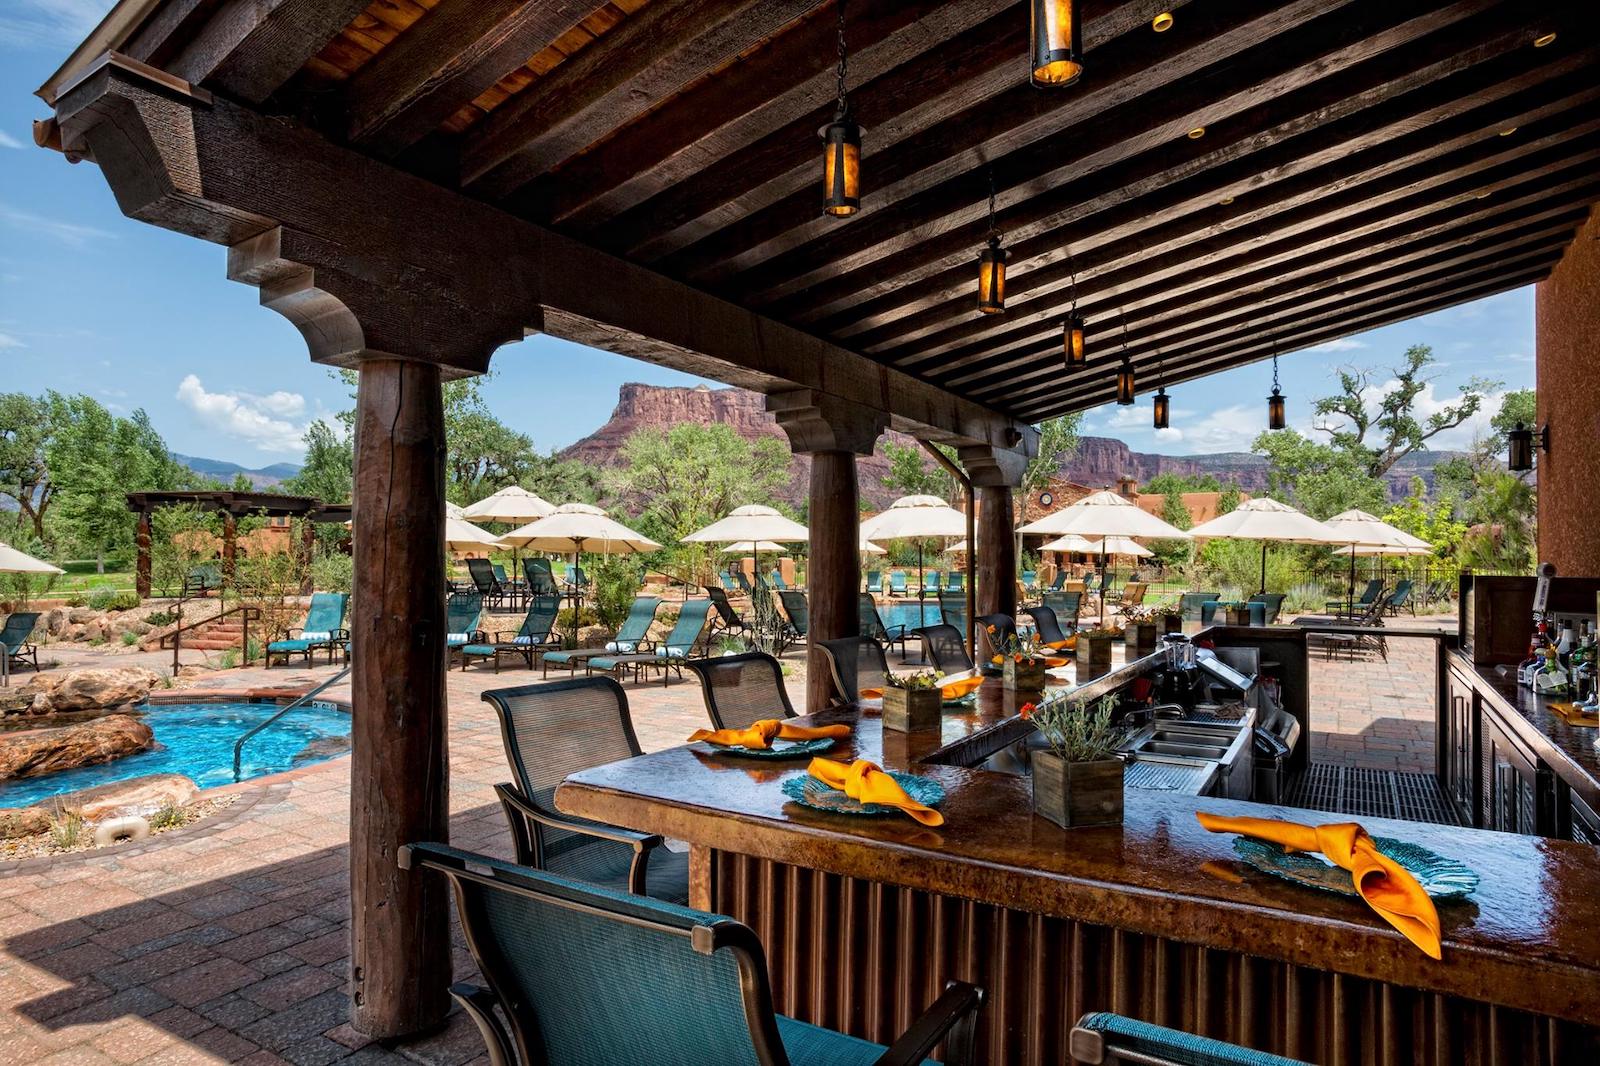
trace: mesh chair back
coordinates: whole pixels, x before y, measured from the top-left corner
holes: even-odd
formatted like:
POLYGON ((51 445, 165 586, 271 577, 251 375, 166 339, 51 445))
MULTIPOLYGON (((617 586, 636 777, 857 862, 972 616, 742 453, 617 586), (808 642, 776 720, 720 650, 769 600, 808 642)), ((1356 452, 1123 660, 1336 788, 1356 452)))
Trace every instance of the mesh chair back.
POLYGON ((1189 592, 1181 595, 1179 600, 1180 616, 1183 620, 1195 620, 1200 618, 1202 605, 1220 599, 1220 592, 1189 592))
POLYGON ((732 919, 551 876, 481 856, 427 844, 407 848, 402 863, 439 869, 450 878, 466 938, 481 973, 510 1026, 515 1058, 542 1066, 611 1066, 622 1063, 712 1063, 741 1066, 787 1061, 775 1021, 764 953, 753 931, 732 919))
POLYGON ((795 631, 802 637, 806 636, 809 630, 809 618, 807 598, 803 592, 785 589, 778 593, 783 609, 795 631))
POLYGON ((891 594, 897 596, 904 596, 907 592, 907 575, 902 571, 892 571, 889 576, 891 594))
POLYGON ((726 592, 730 592, 735 590, 736 586, 731 575, 727 570, 719 572, 719 579, 722 589, 726 592))
POLYGON ((1068 579, 1067 571, 1063 570, 1057 572, 1050 586, 1050 591, 1061 591, 1063 587, 1068 579))
POLYGON ((780 570, 775 568, 771 572, 771 582, 775 588, 786 591, 789 587, 785 581, 780 570))
MULTIPOLYGON (((571 773, 641 754, 631 721, 626 694, 618 683, 607 677, 594 677, 487 691, 482 696, 498 713, 505 750, 519 792, 534 805, 553 812, 553 791, 571 773)), ((610 871, 631 861, 632 846, 538 824, 534 825, 536 864, 548 871, 582 879, 590 879, 596 870, 610 871)))
POLYGON ((705 627, 712 601, 705 599, 687 601, 682 605, 678 619, 667 637, 661 644, 661 648, 677 657, 685 657, 690 653, 705 627))
POLYGON ((587 587, 590 583, 587 575, 580 565, 574 564, 570 569, 568 576, 569 581, 577 587, 587 587))
POLYGON ((1276 622, 1281 612, 1282 606, 1286 598, 1285 594, 1258 593, 1250 597, 1250 602, 1259 602, 1265 605, 1263 624, 1269 625, 1276 622))
POLYGON ((1079 591, 1047 592, 1042 595, 1043 605, 1049 607, 1055 614, 1058 620, 1062 618, 1068 619, 1071 624, 1075 624, 1081 607, 1083 592, 1079 591))
POLYGON ((1123 607, 1136 606, 1142 604, 1147 590, 1147 583, 1131 581, 1124 587, 1122 597, 1120 601, 1123 607))
POLYGON ((713 586, 702 586, 716 613, 718 619, 724 628, 742 628, 744 623, 732 606, 731 602, 724 590, 713 586))
POLYGON ((938 571, 930 571, 925 575, 924 588, 928 591, 939 593, 943 587, 942 580, 943 574, 938 571))
POLYGON ((343 628, 348 596, 343 593, 315 593, 308 609, 303 630, 307 632, 323 632, 330 633, 343 628))
POLYGON ((535 558, 522 561, 529 593, 536 596, 543 595, 557 595, 559 591, 549 560, 535 558))
POLYGON ((39 612, 13 612, 6 620, 4 627, 0 631, 0 642, 9 652, 15 652, 26 642, 34 629, 40 616, 39 612))
POLYGON ((752 586, 748 576, 742 567, 740 567, 732 571, 735 581, 743 592, 747 594, 752 593, 752 586))
POLYGON ((946 577, 945 590, 949 592, 964 593, 965 574, 961 572, 953 572, 946 577))
POLYGON ((1370 579, 1367 584, 1360 598, 1355 602, 1359 605, 1366 605, 1377 599, 1383 588, 1383 582, 1379 579, 1370 579))
POLYGON ((547 641, 557 619, 560 601, 558 596, 550 595, 536 595, 531 598, 530 605, 517 635, 520 638, 528 638, 530 643, 539 644, 547 641))
POLYGON ((976 620, 986 642, 991 656, 1000 653, 1000 648, 1018 636, 1014 619, 1010 616, 1002 613, 977 616, 976 620), (996 629, 992 635, 989 630, 990 625, 996 629))
POLYGON ((1113 581, 1113 573, 1109 568, 1102 571, 1098 591, 1103 592, 1108 591, 1113 581))
POLYGON ((941 622, 964 631, 966 619, 966 603, 964 594, 946 591, 940 594, 939 599, 941 622))
POLYGON ((1048 606, 1040 606, 1023 609, 1033 618, 1038 639, 1045 643, 1056 643, 1068 639, 1062 630, 1054 610, 1048 606))
POLYGON ((1395 587, 1389 598, 1389 606, 1392 608, 1406 605, 1413 587, 1413 582, 1408 579, 1402 579, 1396 583, 1395 587))
MULTIPOLYGON (((636 645, 647 637, 661 602, 659 597, 649 596, 640 596, 635 598, 627 616, 618 631, 614 640, 618 643, 630 643, 636 645)), ((726 603, 726 597, 720 590, 716 591, 726 603)))
POLYGON ((876 641, 884 641, 888 639, 887 629, 877 609, 876 603, 872 596, 864 593, 860 594, 858 602, 859 627, 862 635, 876 641))
POLYGON ((475 558, 470 558, 466 560, 470 576, 479 594, 486 596, 494 594, 498 588, 498 583, 492 565, 487 559, 475 558))
POLYGON ((773 657, 758 650, 735 655, 693 660, 686 664, 699 677, 708 714, 715 728, 743 729, 758 720, 791 717, 795 714, 783 684, 781 664, 773 657))
POLYGON ((507 582, 507 574, 502 564, 492 564, 492 571, 496 580, 501 583, 507 582))
POLYGON ((974 665, 966 649, 963 633, 950 623, 920 628, 917 632, 922 638, 927 657, 936 669, 948 673, 973 671, 974 665))
POLYGON ((882 590, 881 572, 877 570, 869 570, 866 575, 867 588, 870 593, 880 593, 882 590))
POLYGON ((883 646, 868 636, 839 638, 818 642, 828 661, 834 687, 834 703, 851 704, 857 701, 862 690, 869 688, 882 688, 888 672, 887 661, 883 646))
POLYGON ((479 620, 482 612, 482 598, 475 592, 452 594, 447 601, 446 633, 470 633, 478 629, 479 620))

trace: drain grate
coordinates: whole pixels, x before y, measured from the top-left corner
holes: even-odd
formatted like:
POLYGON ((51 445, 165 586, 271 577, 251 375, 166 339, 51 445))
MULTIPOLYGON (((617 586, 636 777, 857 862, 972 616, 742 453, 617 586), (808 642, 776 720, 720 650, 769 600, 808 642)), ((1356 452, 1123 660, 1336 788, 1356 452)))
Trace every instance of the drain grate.
POLYGON ((1378 817, 1446 825, 1460 824, 1452 806, 1445 796, 1436 778, 1428 774, 1343 766, 1313 761, 1306 771, 1290 783, 1284 799, 1285 805, 1362 817, 1378 817))

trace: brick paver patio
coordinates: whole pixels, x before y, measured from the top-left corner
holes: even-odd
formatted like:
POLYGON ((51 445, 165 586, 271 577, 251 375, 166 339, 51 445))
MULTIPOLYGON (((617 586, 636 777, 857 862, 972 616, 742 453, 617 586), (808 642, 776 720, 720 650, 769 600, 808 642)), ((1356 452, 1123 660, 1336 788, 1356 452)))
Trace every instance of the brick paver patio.
MULTIPOLYGON (((457 1011, 439 1034, 390 1047, 369 1043, 346 1025, 348 758, 239 786, 241 800, 221 816, 147 844, 0 867, 0 1063, 96 1064, 234 1062, 312 1066, 339 1061, 457 1063, 484 1060, 478 1034, 457 1011)), ((1432 643, 1391 640, 1389 661, 1312 661, 1312 740, 1319 758, 1342 757, 1357 765, 1428 772, 1432 767, 1432 643)), ((528 671, 477 668, 449 673, 452 841, 464 847, 508 856, 509 844, 490 786, 506 777, 494 713, 478 697, 487 688, 528 683, 528 671)), ((648 750, 677 744, 705 719, 697 684, 627 685, 639 740, 648 750)), ((310 684, 331 675, 332 667, 230 670, 197 679, 196 688, 226 689, 310 684)), ((64 667, 132 662, 161 666, 170 656, 52 646, 45 653, 64 667)), ((803 692, 803 660, 791 653, 790 692, 803 692)), ((457 976, 473 972, 458 944, 457 976)))

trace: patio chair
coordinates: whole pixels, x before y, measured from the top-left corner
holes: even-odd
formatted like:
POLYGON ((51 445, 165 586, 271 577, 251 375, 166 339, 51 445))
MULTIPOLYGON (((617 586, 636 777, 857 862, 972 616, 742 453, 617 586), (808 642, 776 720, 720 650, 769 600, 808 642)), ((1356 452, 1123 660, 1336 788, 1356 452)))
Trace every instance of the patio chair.
POLYGON ((344 593, 315 593, 312 598, 302 626, 289 628, 286 638, 268 643, 264 654, 265 666, 270 669, 274 655, 280 657, 286 666, 292 656, 303 656, 309 666, 316 649, 327 649, 330 664, 336 648, 347 646, 351 634, 343 626, 349 597, 344 593))
POLYGON ((1304 1062, 1166 1028, 1112 1013, 1096 1012, 1081 1016, 1069 1035, 1069 1052, 1074 1062, 1097 1063, 1106 1066, 1308 1066, 1304 1062))
POLYGON ((1059 620, 1065 619, 1067 624, 1075 628, 1081 609, 1084 593, 1080 591, 1065 591, 1057 593, 1047 592, 1043 594, 1042 605, 1051 609, 1059 620))
MULTIPOLYGON (((1267 605, 1264 601, 1252 600, 1245 603, 1249 613, 1249 626, 1261 626, 1266 624, 1265 620, 1267 605)), ((1219 601, 1212 600, 1201 604, 1200 622, 1204 625, 1214 624, 1216 613, 1221 609, 1222 605, 1219 601)))
POLYGON ((478 628, 483 610, 483 600, 476 591, 452 595, 446 601, 446 627, 445 640, 447 652, 447 668, 461 648, 469 644, 483 644, 488 642, 488 635, 478 628))
POLYGON ((966 649, 964 633, 955 626, 947 623, 919 628, 913 632, 923 640, 925 661, 931 663, 934 668, 947 674, 973 671, 974 665, 966 649))
POLYGON ((771 572, 770 576, 772 586, 779 591, 785 591, 790 589, 784 580, 780 570, 775 567, 771 572))
POLYGON ((860 691, 869 688, 882 688, 889 670, 883 645, 867 636, 839 638, 817 642, 828 661, 834 687, 833 702, 840 705, 852 705, 860 699, 860 691))
POLYGON ((637 678, 652 669, 661 669, 664 686, 669 683, 671 673, 676 672, 681 680, 683 662, 690 657, 706 626, 711 606, 710 599, 687 600, 681 605, 679 616, 668 636, 651 651, 602 655, 589 658, 584 662, 588 673, 608 673, 631 668, 637 678))
POLYGON ((500 657, 504 654, 521 656, 530 670, 535 666, 535 655, 561 648, 561 641, 552 638, 552 633, 559 611, 559 597, 545 595, 532 597, 519 630, 494 633, 493 641, 475 642, 464 645, 459 649, 463 671, 475 659, 492 660, 494 672, 498 674, 500 657))
POLYGON ((1221 592, 1190 592, 1181 594, 1179 598, 1180 618, 1185 621, 1200 620, 1202 605, 1207 602, 1220 600, 1221 592))
POLYGON ((1101 571, 1099 585, 1095 593, 1106 595, 1109 599, 1115 595, 1115 590, 1113 589, 1114 577, 1114 571, 1108 568, 1101 571))
POLYGON ((723 569, 718 575, 721 586, 724 592, 733 592, 738 590, 736 585, 729 571, 723 569))
POLYGON ((1052 582, 1047 591, 1058 592, 1063 589, 1068 579, 1068 573, 1064 570, 1060 570, 1055 575, 1052 582))
POLYGON ((939 595, 940 621, 949 624, 964 632, 966 625, 966 601, 965 594, 946 591, 939 595))
POLYGON ((549 560, 537 558, 523 560, 523 567, 527 590, 531 596, 552 595, 559 596, 560 591, 553 573, 549 560))
POLYGON ((749 578, 742 567, 738 567, 732 571, 735 580, 741 591, 748 596, 753 594, 753 588, 749 578))
POLYGON ((215 563, 204 563, 189 570, 183 582, 180 592, 182 597, 203 596, 208 592, 221 589, 223 576, 221 568, 215 563))
POLYGON ((793 590, 782 590, 777 593, 783 608, 783 612, 787 619, 790 640, 797 643, 806 641, 809 633, 809 614, 808 603, 805 593, 793 590))
POLYGON ((574 592, 581 592, 590 587, 590 578, 579 564, 572 564, 567 570, 566 584, 569 591, 574 592))
POLYGON ((882 594, 883 589, 881 571, 875 570, 869 570, 866 575, 866 581, 867 593, 875 595, 882 594))
POLYGON ((0 654, 5 657, 9 671, 15 671, 18 663, 30 665, 36 673, 40 671, 37 646, 28 641, 40 617, 40 612, 13 612, 6 619, 4 626, 0 630, 0 654))
POLYGON ((756 1063, 807 1066, 878 1063, 889 1066, 920 1063, 943 1041, 949 1066, 968 1066, 973 1060, 981 989, 961 982, 947 982, 941 995, 889 1048, 775 1014, 766 957, 756 932, 734 919, 588 885, 440 845, 422 843, 401 848, 400 866, 445 874, 453 888, 466 939, 486 987, 455 983, 449 991, 479 1026, 493 1066, 589 1066, 596 1063, 756 1063))
POLYGON ((481 698, 495 708, 513 781, 494 786, 509 823, 517 863, 624 892, 647 895, 682 903, 688 899, 687 856, 664 848, 662 838, 568 816, 557 811, 552 798, 557 787, 569 774, 641 754, 624 690, 611 678, 584 678, 485 691, 481 698))
POLYGON ((884 622, 878 610, 876 602, 870 594, 861 594, 859 598, 859 618, 861 634, 888 647, 899 645, 903 662, 906 657, 906 645, 909 629, 901 623, 891 627, 884 622))
POLYGON ((1130 607, 1142 605, 1148 588, 1147 583, 1130 580, 1123 588, 1117 599, 1118 606, 1124 610, 1130 607))
MULTIPOLYGON (((1068 636, 1062 629, 1056 612, 1049 606, 1041 605, 1024 609, 1025 613, 1031 616, 1034 622, 1035 632, 1039 641, 1046 644, 1055 644, 1066 640, 1068 636)), ((1076 629, 1075 618, 1072 623, 1074 629, 1076 629)))
POLYGON ((976 616, 978 628, 988 649, 988 658, 1000 653, 1000 648, 1017 637, 1017 628, 1015 620, 1011 616, 1001 613, 976 616), (991 635, 987 629, 992 625, 997 631, 991 635))
POLYGON ((1286 594, 1257 593, 1249 597, 1250 602, 1260 602, 1266 605, 1262 625, 1272 625, 1276 623, 1281 613, 1282 606, 1286 598, 1286 594))
POLYGON ((894 597, 908 597, 907 574, 903 571, 896 570, 889 573, 890 595, 894 597))
POLYGON ((542 676, 547 677, 549 665, 567 666, 570 674, 590 659, 619 654, 642 654, 652 651, 655 644, 647 639, 661 602, 660 597, 650 596, 635 597, 627 616, 612 639, 601 648, 555 650, 545 652, 542 659, 543 668, 542 676))
POLYGON ((1412 614, 1416 614, 1415 604, 1410 598, 1415 584, 1409 579, 1400 579, 1396 584, 1389 596, 1386 608, 1386 612, 1390 615, 1397 615, 1402 607, 1410 606, 1412 614))
POLYGON ((699 678, 708 715, 715 729, 743 729, 760 720, 795 717, 795 712, 783 684, 781 663, 771 655, 757 650, 729 656, 692 660, 686 664, 699 678))
POLYGON ((1362 595, 1353 602, 1342 598, 1325 601, 1325 607, 1337 615, 1353 616, 1360 615, 1383 591, 1383 582, 1379 579, 1371 579, 1367 583, 1362 595))
POLYGON ((960 571, 954 571, 946 576, 945 585, 945 591, 948 592, 964 594, 965 588, 965 574, 960 571))
POLYGON ((497 577, 492 564, 487 559, 475 558, 467 558, 466 563, 474 588, 484 607, 491 610, 502 606, 508 594, 508 590, 497 577))
POLYGON ((924 594, 931 593, 937 596, 942 592, 942 573, 938 571, 929 571, 924 576, 922 590, 924 594))
POLYGON ((750 628, 748 624, 735 610, 725 590, 712 586, 702 586, 713 606, 714 612, 710 617, 710 629, 707 636, 708 643, 719 635, 734 636, 748 633, 750 628))

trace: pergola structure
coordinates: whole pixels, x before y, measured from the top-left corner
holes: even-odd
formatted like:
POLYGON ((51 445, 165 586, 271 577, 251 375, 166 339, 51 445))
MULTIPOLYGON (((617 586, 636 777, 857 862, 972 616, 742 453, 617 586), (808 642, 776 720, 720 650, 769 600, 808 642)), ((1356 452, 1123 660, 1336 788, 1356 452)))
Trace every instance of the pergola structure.
MULTIPOLYGON (((231 585, 236 563, 237 520, 246 516, 304 518, 311 522, 347 522, 352 517, 349 504, 326 504, 316 498, 255 492, 198 490, 194 491, 145 491, 126 494, 127 508, 136 514, 136 592, 141 597, 151 596, 151 516, 154 511, 172 506, 189 506, 221 515, 223 520, 222 557, 224 578, 231 585)), ((313 527, 308 524, 302 549, 309 558, 313 527)))
MULTIPOLYGON (((539 331, 761 391, 798 452, 812 453, 810 619, 815 639, 855 633, 859 579, 855 462, 888 426, 955 447, 978 492, 985 551, 1011 552, 1011 493, 1036 442, 1035 421, 1110 401, 1124 367, 1146 391, 1538 281, 1550 273, 1600 193, 1599 27, 1589 2, 1313 0, 1082 0, 1085 76, 1073 87, 1041 91, 1027 83, 1028 5, 1014 0, 857 0, 845 22, 851 111, 864 126, 861 211, 847 220, 821 214, 819 129, 834 113, 839 44, 835 4, 799 0, 124 0, 39 93, 54 112, 35 129, 37 142, 99 165, 128 216, 227 246, 227 273, 299 327, 316 362, 357 368, 352 867, 355 1022, 375 1035, 416 1031, 443 1016, 449 956, 443 885, 396 868, 399 844, 445 838, 442 378, 485 371, 496 348, 539 331), (1004 315, 976 312, 976 254, 991 233, 1002 237, 1011 272, 1004 315), (1086 367, 1063 368, 1062 323, 1074 309, 1088 319, 1086 367)), ((1003 579, 981 584, 979 612, 1011 612, 1014 586, 1003 579)), ((808 702, 825 697, 827 673, 813 662, 808 702)), ((996 556, 982 572, 1010 573, 1015 561, 996 556)))

